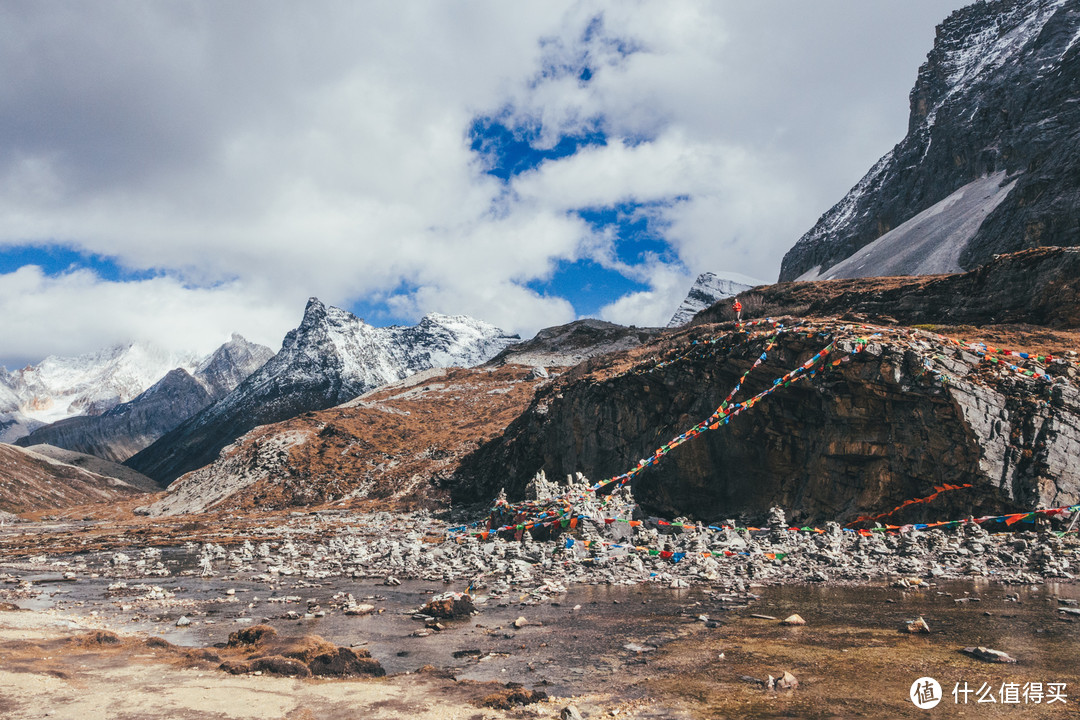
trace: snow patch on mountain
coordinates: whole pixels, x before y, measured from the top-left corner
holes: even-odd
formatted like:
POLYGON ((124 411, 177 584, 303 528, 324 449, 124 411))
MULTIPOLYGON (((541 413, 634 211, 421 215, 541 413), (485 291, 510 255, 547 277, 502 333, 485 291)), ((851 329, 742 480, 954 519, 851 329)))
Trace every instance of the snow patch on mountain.
POLYGON ((214 461, 223 447, 256 426, 284 420, 300 414, 337 405, 373 389, 433 367, 467 367, 484 362, 521 338, 504 332, 490 324, 464 316, 428 314, 415 326, 372 327, 348 311, 325 305, 315 297, 308 301, 301 324, 285 336, 280 352, 225 397, 188 420, 127 461, 128 465, 165 484, 184 474, 214 461))
POLYGON ((982 74, 1000 68, 1010 56, 1018 53, 1037 37, 1056 9, 1074 0, 1050 0, 1033 12, 1023 4, 1016 4, 1007 10, 995 25, 987 27, 966 36, 961 44, 945 50, 945 62, 950 68, 946 78, 950 88, 945 100, 960 92, 982 74))
POLYGON ((949 196, 865 246, 850 257, 820 274, 818 267, 800 276, 799 280, 854 278, 870 275, 887 276, 938 274, 962 272, 958 258, 984 220, 1005 198, 1015 185, 1015 181, 1006 183, 1003 170, 964 186, 949 196))
POLYGON ((243 336, 233 332, 230 340, 200 362, 192 375, 207 391, 210 396, 216 400, 226 395, 237 387, 243 380, 273 357, 275 353, 268 347, 247 341, 243 336))
POLYGON ((316 298, 310 298, 300 327, 287 334, 280 352, 257 372, 233 397, 226 398, 225 403, 234 405, 257 387, 271 385, 282 387, 312 383, 319 386, 328 383, 336 388, 339 401, 343 401, 388 383, 403 379, 413 373, 435 367, 468 367, 482 363, 521 339, 516 335, 509 335, 491 324, 465 316, 429 313, 415 326, 373 327, 346 310, 325 305, 316 298))
POLYGON ((248 342, 237 334, 205 359, 196 354, 171 352, 151 345, 136 343, 117 346, 94 353, 73 357, 50 356, 38 364, 11 372, 0 367, 0 441, 11 443, 42 427, 70 418, 82 416, 99 416, 118 406, 130 402, 150 389, 177 368, 193 375, 212 397, 222 397, 234 388, 239 382, 273 355, 268 348, 248 342))
POLYGON ((0 395, 0 409, 19 413, 27 419, 43 425, 77 415, 98 414, 118 404, 132 399, 163 377, 171 370, 180 367, 194 371, 199 358, 192 353, 175 353, 150 345, 133 343, 75 357, 50 356, 35 366, 30 366, 0 376, 0 381, 9 391, 0 395), (14 394, 16 407, 9 408, 14 394))
POLYGON ((723 299, 730 298, 755 286, 727 278, 711 272, 706 272, 699 275, 687 296, 677 309, 668 324, 668 328, 679 327, 689 322, 697 313, 723 299))
MULTIPOLYGON (((851 263, 831 276, 829 271, 869 244, 944 201, 953 210, 969 209, 950 196, 983 177, 1005 170, 1016 183, 961 245, 953 248, 951 237, 947 254, 957 260, 956 269, 971 269, 996 253, 1010 252, 1034 245, 1073 245, 1071 211, 1077 193, 1070 153, 1052 151, 1052 147, 1074 148, 1075 118, 1070 81, 1076 75, 1073 44, 1080 35, 1080 16, 1074 0, 1012 0, 974 3, 955 11, 938 28, 934 46, 921 67, 911 95, 907 135, 804 235, 785 256, 781 266, 780 281, 821 277, 850 277, 851 263)), ((893 274, 896 270, 865 263, 860 276, 893 274)), ((955 225, 965 224, 967 218, 956 218, 955 225)), ((940 256, 929 266, 941 267, 940 256)))

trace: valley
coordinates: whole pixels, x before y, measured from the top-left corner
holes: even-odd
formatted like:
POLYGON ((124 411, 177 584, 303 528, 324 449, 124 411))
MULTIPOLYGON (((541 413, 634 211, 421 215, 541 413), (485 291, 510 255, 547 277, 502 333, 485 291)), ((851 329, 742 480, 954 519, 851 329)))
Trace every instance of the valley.
MULTIPOLYGON (((555 81, 580 96, 669 51, 614 39, 601 12, 569 46, 556 34, 533 47, 542 60, 520 96, 497 111, 446 112, 467 196, 441 195, 424 145, 369 164, 421 166, 420 180, 357 183, 343 213, 304 172, 240 205, 300 198, 318 222, 256 222, 248 245, 197 250, 223 266, 168 266, 141 235, 132 258, 62 245, 10 251, 20 288, 77 281, 111 293, 134 281, 148 294, 140 332, 100 331, 90 340, 32 317, 0 368, 0 716, 16 718, 560 718, 651 718, 924 717, 924 701, 981 717, 1071 717, 1080 694, 1074 649, 1080 638, 1080 149, 1080 7, 1072 0, 980 0, 943 18, 911 90, 905 136, 776 260, 780 280, 762 284, 738 272, 777 216, 806 210, 778 173, 787 126, 761 127, 770 151, 759 156, 734 142, 696 144, 701 122, 666 126, 663 104, 616 131, 613 117, 562 110, 510 123, 536 88, 555 81), (248 320, 275 349, 220 330, 215 313, 248 320), (439 196, 433 217, 388 199, 400 183, 410 195, 439 196), (278 234, 289 238, 284 271, 262 257, 278 234), (694 245, 704 226, 715 248, 694 245), (214 303, 244 297, 240 310, 214 303)), ((207 153, 224 167, 244 157, 339 155, 246 137, 207 153)), ((327 88, 297 97, 338 118, 327 88)), ((376 86, 348 76, 340 81, 366 105, 376 86)), ((52 176, 28 160, 36 188, 52 176)), ((333 134, 320 126, 304 136, 326 142, 333 134)), ((355 137, 387 133, 372 123, 355 137)))

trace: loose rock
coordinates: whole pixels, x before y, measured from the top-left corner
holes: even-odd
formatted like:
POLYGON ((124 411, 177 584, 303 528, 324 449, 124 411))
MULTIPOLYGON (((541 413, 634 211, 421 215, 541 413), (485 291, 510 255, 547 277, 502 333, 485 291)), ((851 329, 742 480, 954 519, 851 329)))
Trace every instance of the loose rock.
POLYGON ((471 615, 476 610, 470 595, 459 593, 449 593, 431 599, 421 610, 422 614, 437 618, 454 618, 471 615))
POLYGON ((314 676, 348 677, 364 676, 381 677, 385 675, 385 670, 378 661, 372 658, 369 651, 339 647, 336 652, 324 654, 316 657, 309 664, 310 671, 314 676))
POLYGON ((775 683, 775 689, 780 690, 793 690, 799 687, 799 683, 795 676, 785 670, 783 674, 775 683))
POLYGON ((922 633, 927 634, 931 632, 929 627, 924 618, 921 616, 913 620, 907 621, 901 629, 907 633, 916 634, 922 633))
POLYGON ((559 716, 560 720, 583 720, 583 717, 578 709, 573 705, 568 705, 562 709, 559 716))
POLYGON ((1016 659, 1011 657, 1005 652, 981 646, 976 647, 965 647, 960 651, 963 653, 985 662, 996 663, 1017 663, 1016 659))
POLYGON ((227 647, 238 647, 248 645, 254 645, 277 636, 277 631, 272 626, 260 624, 230 633, 227 643, 227 647))
POLYGON ((546 692, 527 690, 520 687, 512 686, 487 696, 481 701, 481 706, 507 710, 516 706, 537 703, 547 698, 546 692))

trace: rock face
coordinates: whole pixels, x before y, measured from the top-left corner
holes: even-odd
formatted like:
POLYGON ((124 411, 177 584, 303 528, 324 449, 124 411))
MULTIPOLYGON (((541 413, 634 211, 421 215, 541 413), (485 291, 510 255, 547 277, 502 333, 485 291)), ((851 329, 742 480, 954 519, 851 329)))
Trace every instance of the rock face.
POLYGON ((0 444, 0 511, 14 513, 57 509, 95 502, 119 500, 146 492, 122 480, 104 475, 11 445, 0 444))
MULTIPOLYGON (((1026 323, 1053 328, 1080 328, 1080 248, 1040 248, 996 257, 976 270, 955 275, 781 283, 757 288, 740 296, 744 306, 744 318, 791 314, 816 316, 855 313, 866 318, 917 324, 981 325, 1026 323)), ((718 304, 694 318, 697 323, 719 322, 733 319, 730 308, 718 304)))
POLYGON ((1080 108, 1074 100, 1080 90, 1080 7, 1067 0, 997 0, 975 3, 952 14, 938 28, 935 42, 911 92, 908 134, 786 254, 779 280, 855 277, 950 272, 974 268, 995 254, 1042 246, 1080 245, 1080 178, 1074 170, 1080 162, 1080 108))
POLYGON ((286 335, 281 351, 227 396, 184 422, 125 463, 164 484, 213 461, 221 449, 254 427, 337 405, 382 385, 432 367, 468 366, 482 363, 517 339, 490 325, 467 317, 430 314, 414 327, 373 328, 347 311, 326 306, 313 297, 308 303, 300 326, 286 335))
POLYGON ((669 328, 679 327, 690 322, 697 313, 723 299, 730 298, 753 287, 722 277, 710 272, 699 275, 687 296, 677 309, 667 326, 669 328))
POLYGON ((99 415, 73 417, 42 427, 15 442, 22 447, 46 444, 94 455, 104 459, 122 462, 149 445, 182 422, 228 394, 245 378, 274 356, 268 347, 248 342, 240 335, 233 335, 232 339, 204 360, 190 373, 183 368, 174 369, 151 387, 130 401, 118 405, 99 415))
MULTIPOLYGON (((720 428, 680 446, 633 480, 634 495, 645 510, 669 517, 683 515, 712 520, 739 516, 760 519, 773 504, 794 509, 796 522, 842 519, 891 509, 905 500, 931 494, 935 485, 971 483, 974 489, 940 497, 929 511, 935 517, 964 517, 970 513, 1066 505, 1080 501, 1080 396, 1064 365, 1053 366, 1062 374, 1052 383, 1016 375, 921 330, 888 329, 852 360, 811 381, 785 386, 720 428)), ((490 499, 502 488, 520 498, 527 480, 541 470, 556 478, 579 470, 597 481, 627 471, 667 441, 710 415, 763 350, 766 340, 703 324, 654 346, 593 361, 540 390, 529 409, 498 438, 465 460, 455 478, 457 499, 490 499), (658 364, 688 352, 677 362, 658 364)), ((830 334, 846 332, 841 325, 825 323, 807 333, 784 333, 764 364, 749 377, 735 401, 753 396, 826 345, 830 334)), ((905 522, 925 508, 914 505, 905 522)))

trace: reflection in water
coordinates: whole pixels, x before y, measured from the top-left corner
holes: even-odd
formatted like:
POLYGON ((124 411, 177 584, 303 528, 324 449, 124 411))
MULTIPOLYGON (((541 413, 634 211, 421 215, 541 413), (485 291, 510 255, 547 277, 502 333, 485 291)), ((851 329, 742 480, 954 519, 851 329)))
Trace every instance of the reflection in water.
POLYGON ((128 591, 108 591, 115 578, 80 578, 75 582, 55 582, 56 576, 24 576, 40 583, 41 595, 20 605, 40 609, 50 606, 84 615, 95 611, 112 621, 118 630, 154 633, 182 646, 224 643, 229 633, 250 623, 269 622, 283 635, 317 634, 336 644, 364 646, 392 673, 416 670, 425 665, 453 668, 457 678, 510 681, 547 686, 553 693, 570 693, 601 684, 630 696, 646 692, 637 686, 649 664, 673 647, 672 640, 714 638, 731 644, 771 626, 749 617, 753 613, 784 617, 797 611, 813 629, 814 647, 819 653, 870 643, 899 642, 896 631, 904 621, 923 615, 934 633, 925 642, 952 649, 969 645, 997 646, 1020 658, 1032 673, 1052 675, 1073 662, 1079 626, 1057 612, 1059 598, 1080 600, 1080 587, 1068 583, 1016 588, 979 580, 943 583, 922 591, 880 586, 864 587, 801 585, 754 588, 757 598, 738 598, 700 587, 678 590, 657 586, 575 586, 551 604, 532 604, 528 596, 478 598, 480 613, 470 618, 443 622, 445 629, 421 638, 414 635, 425 624, 412 615, 433 593, 461 589, 427 581, 406 581, 392 588, 373 580, 276 578, 273 584, 242 576, 226 579, 189 576, 127 580, 128 591), (382 613, 346 617, 332 602, 337 593, 351 593, 358 601, 371 603, 382 613), (141 602, 139 584, 159 586, 172 597, 166 602, 141 602), (285 620, 288 610, 302 615, 317 604, 327 616, 285 620), (192 619, 187 627, 174 627, 180 614, 192 619), (515 630, 514 619, 524 616, 529 624, 515 630))

